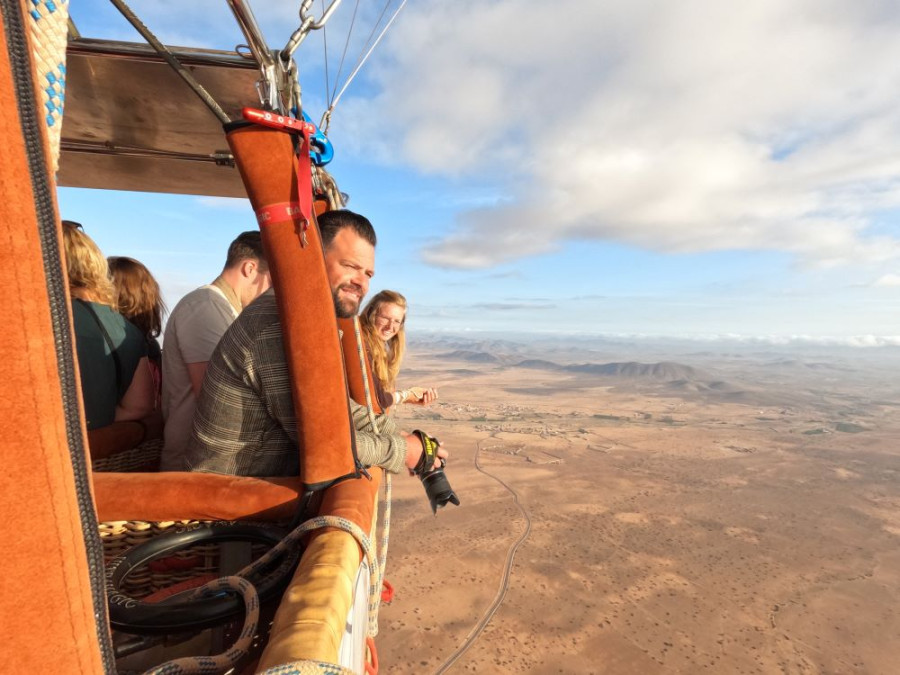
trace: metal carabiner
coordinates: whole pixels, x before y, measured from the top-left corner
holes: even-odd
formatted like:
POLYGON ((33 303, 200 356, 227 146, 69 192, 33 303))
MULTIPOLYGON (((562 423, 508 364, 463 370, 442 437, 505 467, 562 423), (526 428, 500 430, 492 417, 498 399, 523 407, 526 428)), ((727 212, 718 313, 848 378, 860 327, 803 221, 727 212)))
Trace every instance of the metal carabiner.
POLYGON ((283 50, 280 53, 280 57, 284 62, 288 62, 292 57, 294 52, 311 31, 323 28, 328 20, 342 0, 333 0, 317 21, 313 16, 308 16, 308 12, 314 0, 303 0, 299 10, 299 14, 301 21, 300 27, 292 34, 283 50))
MULTIPOLYGON (((310 27, 311 30, 318 30, 324 27, 324 26, 342 0, 333 0, 329 6, 323 13, 319 20, 312 23, 310 27)), ((301 5, 299 14, 302 22, 307 19, 306 13, 311 5, 312 7, 313 0, 305 0, 301 5)))
POLYGON ((310 134, 310 156, 313 163, 317 166, 325 166, 333 159, 334 153, 333 145, 324 133, 323 134, 304 110, 302 114, 303 119, 315 129, 314 133, 310 134))

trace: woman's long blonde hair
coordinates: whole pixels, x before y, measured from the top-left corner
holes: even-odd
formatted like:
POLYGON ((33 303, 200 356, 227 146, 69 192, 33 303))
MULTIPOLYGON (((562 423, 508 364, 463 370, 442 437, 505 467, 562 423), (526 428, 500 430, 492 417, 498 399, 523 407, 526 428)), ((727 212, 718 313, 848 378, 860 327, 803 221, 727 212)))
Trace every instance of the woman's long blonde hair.
POLYGON ((111 278, 107 261, 95 242, 74 223, 63 221, 63 236, 66 261, 66 268, 70 291, 81 291, 86 299, 116 308, 115 291, 111 278))
POLYGON ((141 262, 129 257, 109 257, 108 262, 117 296, 117 308, 119 312, 140 329, 146 338, 155 338, 160 335, 162 327, 162 317, 166 310, 158 283, 148 269, 141 262))
POLYGON ((378 293, 370 300, 361 313, 360 322, 368 351, 371 356, 374 371, 376 376, 386 390, 392 391, 399 372, 405 349, 405 322, 408 305, 404 296, 394 291, 384 290, 378 293), (391 339, 386 342, 378 335, 375 324, 375 319, 381 307, 386 304, 396 304, 404 310, 404 318, 398 331, 391 339))

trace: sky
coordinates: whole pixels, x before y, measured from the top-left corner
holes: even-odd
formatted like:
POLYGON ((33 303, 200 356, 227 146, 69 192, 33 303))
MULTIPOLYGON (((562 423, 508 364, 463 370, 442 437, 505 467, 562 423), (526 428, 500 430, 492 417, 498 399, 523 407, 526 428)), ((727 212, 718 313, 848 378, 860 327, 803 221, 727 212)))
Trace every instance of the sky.
MULTIPOLYGON (((760 0, 742 4, 715 0, 561 0, 552 4, 533 0, 410 0, 335 109, 329 134, 336 155, 329 167, 354 209, 370 218, 380 236, 371 293, 389 287, 410 300, 409 331, 542 333, 833 340, 864 346, 900 343, 900 40, 900 7, 892 0, 760 0)), ((143 261, 159 279, 170 308, 185 293, 213 279, 221 269, 227 244, 241 231, 257 227, 247 200, 60 188, 61 217, 79 220, 108 255, 130 255, 143 261)), ((342 83, 385 6, 384 0, 344 0, 324 31, 310 36, 296 52, 306 110, 318 121, 336 79, 342 83), (344 43, 348 43, 346 62, 337 78, 344 43)), ((230 49, 244 41, 224 0, 132 0, 131 7, 166 44, 230 49)), ((83 36, 139 41, 136 31, 104 0, 71 0, 70 13, 83 36)), ((297 2, 250 2, 269 44, 280 48, 299 23, 297 2)))

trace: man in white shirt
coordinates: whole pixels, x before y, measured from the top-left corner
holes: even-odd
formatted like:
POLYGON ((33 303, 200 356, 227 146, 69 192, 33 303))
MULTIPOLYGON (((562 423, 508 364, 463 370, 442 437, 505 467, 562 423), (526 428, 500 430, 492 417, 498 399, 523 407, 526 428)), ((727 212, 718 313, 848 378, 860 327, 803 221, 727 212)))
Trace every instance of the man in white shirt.
POLYGON ((224 269, 216 280, 193 291, 181 299, 169 316, 164 335, 162 374, 162 411, 165 422, 164 433, 165 443, 161 459, 161 470, 181 470, 183 456, 190 438, 197 397, 201 388, 209 359, 222 336, 243 309, 272 285, 259 231, 249 231, 241 234, 230 244, 224 269))

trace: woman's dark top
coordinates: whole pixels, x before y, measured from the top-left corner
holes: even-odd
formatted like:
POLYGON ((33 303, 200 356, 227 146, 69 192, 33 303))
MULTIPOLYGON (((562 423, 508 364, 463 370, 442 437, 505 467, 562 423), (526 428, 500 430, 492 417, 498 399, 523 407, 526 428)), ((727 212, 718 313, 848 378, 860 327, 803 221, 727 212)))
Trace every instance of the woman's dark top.
POLYGON ((108 306, 75 299, 72 304, 77 354, 79 365, 87 426, 89 430, 107 426, 115 420, 116 407, 130 385, 140 359, 147 356, 147 342, 140 330, 108 306))

